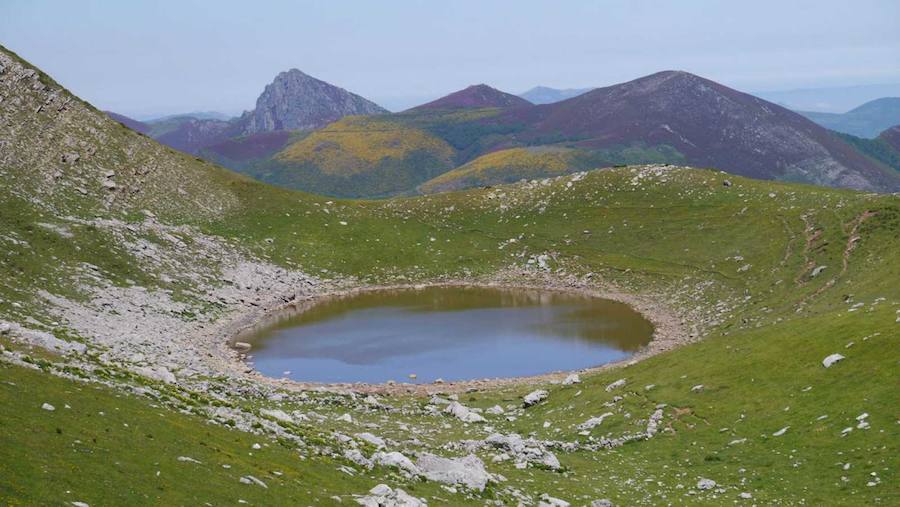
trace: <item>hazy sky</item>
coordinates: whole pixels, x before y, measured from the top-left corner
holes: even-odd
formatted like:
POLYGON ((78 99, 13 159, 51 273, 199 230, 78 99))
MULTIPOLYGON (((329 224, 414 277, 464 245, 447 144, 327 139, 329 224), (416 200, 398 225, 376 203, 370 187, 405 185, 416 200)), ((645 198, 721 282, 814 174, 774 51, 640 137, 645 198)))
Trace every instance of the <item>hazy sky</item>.
POLYGON ((76 93, 101 108, 137 116, 197 110, 217 110, 232 113, 251 108, 263 87, 280 71, 295 67, 396 110, 481 81, 516 94, 538 84, 559 87, 605 86, 665 69, 684 69, 746 91, 900 82, 900 0, 606 1, 287 1, 148 1, 98 0, 92 1, 0 0, 0 42, 47 72, 76 93))

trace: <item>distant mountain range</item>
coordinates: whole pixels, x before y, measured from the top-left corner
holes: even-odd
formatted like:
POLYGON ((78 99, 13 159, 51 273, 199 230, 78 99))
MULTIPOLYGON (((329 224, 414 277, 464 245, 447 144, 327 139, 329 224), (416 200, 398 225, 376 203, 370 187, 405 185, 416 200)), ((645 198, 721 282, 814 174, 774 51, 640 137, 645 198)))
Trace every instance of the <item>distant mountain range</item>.
POLYGON ((746 176, 881 191, 900 190, 900 178, 887 157, 878 155, 884 147, 833 133, 795 112, 689 73, 669 70, 617 85, 595 89, 558 102, 534 105, 522 98, 484 85, 475 85, 400 113, 390 113, 360 97, 294 70, 280 74, 259 98, 256 109, 230 121, 186 119, 132 126, 164 143, 273 184, 341 197, 375 197, 450 190, 556 175, 591 168, 633 163, 667 163, 706 166, 746 176))
POLYGON ((816 123, 832 130, 865 138, 875 138, 884 130, 895 125, 900 125, 900 97, 886 97, 870 101, 845 113, 799 112, 816 123))
POLYGON ((870 101, 884 97, 900 97, 900 83, 864 85, 784 90, 778 91, 766 91, 750 92, 754 95, 796 111, 807 111, 841 113, 848 111, 870 101))
POLYGON ((557 102, 581 95, 589 91, 593 90, 593 88, 565 89, 558 89, 541 86, 537 86, 519 95, 533 104, 547 104, 557 102))

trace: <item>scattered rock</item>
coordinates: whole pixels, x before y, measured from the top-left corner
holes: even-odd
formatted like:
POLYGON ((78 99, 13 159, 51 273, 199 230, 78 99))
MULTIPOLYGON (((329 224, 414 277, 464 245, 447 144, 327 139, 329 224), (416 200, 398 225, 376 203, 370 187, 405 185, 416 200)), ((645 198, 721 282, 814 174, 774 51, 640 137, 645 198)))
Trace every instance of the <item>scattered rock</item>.
POLYGON ((355 499, 357 503, 365 507, 427 507, 427 504, 419 499, 408 494, 403 490, 399 488, 393 489, 384 484, 380 484, 369 490, 369 495, 358 497, 355 499))
POLYGON ((48 403, 43 403, 41 407, 43 409, 47 411, 55 411, 55 407, 52 405, 48 403))
POLYGON ((292 423, 294 422, 293 418, 285 412, 279 409, 261 409, 260 413, 265 416, 271 417, 275 419, 283 422, 292 423))
POLYGON ((493 415, 500 415, 504 413, 504 409, 500 406, 498 405, 494 405, 486 410, 487 413, 493 415))
POLYGON ((705 388, 706 387, 702 384, 698 384, 700 385, 696 385, 691 388, 691 392, 700 392, 704 390, 705 388))
POLYGON ((784 435, 790 427, 791 426, 786 426, 777 431, 772 434, 772 436, 776 436, 776 437, 784 435))
POLYGON ((384 466, 395 467, 412 475, 420 475, 420 471, 412 461, 400 452, 394 451, 392 452, 377 452, 371 456, 374 463, 384 466))
POLYGON ((582 423, 577 426, 577 429, 582 430, 590 430, 597 426, 601 425, 605 418, 615 415, 611 412, 607 412, 597 417, 593 417, 582 423))
POLYGON ((569 507, 571 504, 568 502, 551 496, 547 494, 542 494, 539 501, 538 506, 541 507, 569 507))
POLYGON ((365 432, 354 435, 359 439, 369 443, 379 449, 385 447, 385 440, 369 432, 365 432))
POLYGON ((598 499, 591 502, 590 507, 614 507, 614 505, 610 500, 606 499, 598 499))
POLYGON ((626 385, 626 379, 623 378, 616 381, 606 386, 605 390, 608 392, 622 387, 626 385))
POLYGON ((133 369, 134 372, 142 376, 162 382, 171 384, 176 383, 177 380, 174 374, 169 371, 166 367, 162 366, 152 367, 138 366, 133 369))
POLYGON ((523 399, 524 406, 529 407, 534 405, 547 398, 550 394, 545 390, 536 390, 526 395, 523 399))
POLYGON ((490 478, 481 459, 471 454, 461 458, 448 458, 426 453, 419 458, 416 464, 422 475, 430 480, 447 484, 460 484, 477 491, 483 491, 490 478))
POLYGON ((568 385, 577 384, 581 382, 580 378, 578 374, 570 374, 563 380, 562 385, 568 385))
POLYGON ((247 485, 253 484, 257 485, 266 489, 268 489, 267 485, 259 479, 251 475, 248 475, 240 477, 239 481, 244 484, 249 484, 247 485))
POLYGON ((829 368, 836 363, 846 358, 843 355, 835 353, 830 355, 823 359, 822 363, 825 368, 829 368))
POLYGON ((449 413, 464 422, 473 423, 485 422, 484 417, 472 411, 468 408, 456 401, 452 401, 445 409, 445 412, 449 413))
POLYGON ((200 461, 190 457, 186 456, 180 456, 176 459, 181 462, 188 462, 198 464, 203 464, 200 461))
POLYGON ((697 483, 696 488, 702 491, 706 490, 710 490, 716 487, 717 483, 713 480, 705 478, 701 478, 697 483))

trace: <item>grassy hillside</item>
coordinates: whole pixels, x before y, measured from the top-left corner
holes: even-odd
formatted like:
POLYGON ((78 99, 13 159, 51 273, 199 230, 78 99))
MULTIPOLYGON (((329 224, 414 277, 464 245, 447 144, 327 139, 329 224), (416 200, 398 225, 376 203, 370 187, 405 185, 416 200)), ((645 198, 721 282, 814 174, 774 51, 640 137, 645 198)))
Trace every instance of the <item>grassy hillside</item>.
MULTIPOLYGON (((17 99, 0 102, 0 137, 14 149, 0 151, 0 245, 0 320, 88 347, 84 354, 59 355, 27 344, 34 336, 7 329, 0 337, 0 502, 12 504, 233 504, 241 500, 260 505, 348 503, 380 482, 402 489, 435 505, 536 504, 543 493, 580 505, 605 497, 620 505, 686 504, 891 505, 898 503, 897 334, 900 323, 900 198, 740 178, 714 171, 655 166, 617 168, 472 191, 377 201, 337 200, 270 187, 165 148, 126 129, 1 50, 0 94, 17 99), (674 313, 695 342, 632 364, 583 375, 581 384, 483 385, 457 396, 471 408, 503 407, 503 415, 484 414, 488 423, 463 423, 424 398, 396 391, 367 400, 365 395, 294 388, 244 374, 214 344, 222 344, 217 325, 303 286, 302 298, 340 287, 446 280, 493 282, 617 290, 674 313), (561 468, 503 458, 499 449, 472 449, 495 479, 482 491, 447 486, 379 464, 369 469, 346 456, 353 449, 372 459, 377 449, 357 436, 367 431, 387 440, 385 449, 411 457, 427 452, 449 457, 465 455, 463 440, 482 440, 494 432, 535 437, 535 447, 557 455, 561 468), (523 410, 522 395, 539 387, 550 391, 547 400, 523 410), (661 417, 654 437, 617 440, 644 431, 657 410, 661 417), (576 426, 607 411, 614 414, 586 434, 576 426), (146 371, 161 365, 175 375, 175 384, 146 371), (821 360, 836 352, 846 358, 826 369, 821 360), (550 260, 546 271, 530 260, 542 254, 550 260), (716 481, 709 490, 697 486, 702 478, 716 481)), ((380 153, 406 153, 388 140, 380 153)))
POLYGON ((863 153, 890 168, 896 171, 900 171, 900 152, 885 139, 880 137, 872 139, 857 137, 853 135, 839 133, 838 135, 847 142, 855 147, 863 153))
POLYGON ((391 195, 403 192, 451 167, 455 151, 446 142, 421 130, 374 118, 350 117, 338 121, 287 146, 270 160, 256 165, 247 172, 260 180, 287 187, 304 188, 327 194, 346 197, 391 195))
POLYGON ((665 163, 679 160, 680 156, 672 147, 662 146, 651 148, 639 145, 598 150, 575 149, 562 146, 549 145, 506 149, 486 154, 461 166, 438 176, 421 185, 418 190, 423 193, 442 192, 484 186, 516 182, 522 179, 546 178, 605 166, 647 163, 665 163))

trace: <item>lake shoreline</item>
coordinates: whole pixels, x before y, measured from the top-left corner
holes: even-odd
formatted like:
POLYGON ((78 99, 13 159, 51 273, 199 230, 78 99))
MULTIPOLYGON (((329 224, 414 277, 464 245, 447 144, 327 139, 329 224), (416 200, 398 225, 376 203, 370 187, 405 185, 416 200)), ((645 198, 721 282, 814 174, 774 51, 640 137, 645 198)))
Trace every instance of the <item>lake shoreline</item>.
POLYGON ((567 376, 573 373, 587 375, 614 368, 620 368, 697 340, 698 332, 688 332, 684 319, 677 311, 651 296, 632 294, 602 282, 565 280, 546 273, 511 273, 502 271, 484 279, 451 279, 417 283, 365 285, 332 289, 299 300, 268 307, 261 311, 234 317, 225 326, 227 338, 225 342, 233 362, 230 369, 239 370, 252 379, 290 390, 334 390, 364 393, 430 395, 436 393, 450 393, 562 381, 567 376), (477 379, 438 383, 323 383, 270 377, 250 367, 245 360, 246 354, 234 348, 234 344, 250 331, 266 325, 285 312, 299 313, 330 298, 340 298, 377 291, 420 289, 433 287, 488 288, 512 290, 530 290, 559 292, 609 300, 625 304, 640 314, 652 324, 654 329, 649 343, 628 358, 582 369, 551 372, 529 376, 477 379))

